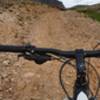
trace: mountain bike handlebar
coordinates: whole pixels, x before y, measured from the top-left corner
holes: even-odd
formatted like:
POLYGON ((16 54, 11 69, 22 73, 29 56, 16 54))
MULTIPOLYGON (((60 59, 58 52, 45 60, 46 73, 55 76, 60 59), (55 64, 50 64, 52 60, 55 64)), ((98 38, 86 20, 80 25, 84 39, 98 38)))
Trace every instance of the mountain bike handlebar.
MULTIPOLYGON (((0 52, 5 52, 18 53, 22 54, 19 56, 21 56, 28 60, 33 60, 38 64, 42 64, 49 60, 53 60, 53 58, 57 58, 52 55, 54 55, 60 57, 58 58, 62 57, 67 58, 75 58, 76 60, 76 64, 77 76, 74 87, 75 87, 74 91, 73 92, 74 94, 73 99, 70 97, 68 95, 64 87, 62 80, 61 74, 63 69, 65 65, 65 64, 70 63, 68 64, 72 65, 70 62, 71 59, 70 60, 66 60, 62 66, 60 72, 60 77, 59 75, 61 85, 63 89, 67 95, 69 100, 80 100, 76 98, 79 97, 80 97, 82 91, 83 93, 86 98, 85 100, 97 100, 95 99, 97 95, 98 94, 98 90, 97 88, 96 95, 94 96, 93 96, 90 98, 88 93, 89 89, 89 84, 87 78, 87 73, 85 64, 85 60, 84 59, 88 57, 99 57, 100 59, 100 49, 98 50, 90 50, 78 49, 71 51, 65 51, 56 49, 48 48, 38 48, 34 46, 30 45, 23 46, 7 45, 0 45, 0 52), (89 98, 91 99, 88 99, 89 98)), ((99 77, 98 77, 98 81, 99 79, 99 77)), ((98 83, 99 85, 100 81, 98 83)), ((89 62, 88 64, 90 64, 89 62)), ((97 75, 98 76, 98 73, 97 75)))
POLYGON ((28 60, 33 60, 38 64, 42 64, 46 62, 47 61, 52 60, 52 55, 55 55, 59 57, 72 58, 73 58, 77 59, 78 55, 79 57, 81 53, 82 54, 82 58, 91 57, 100 57, 100 50, 85 50, 81 49, 70 51, 65 51, 56 49, 48 48, 38 48, 34 46, 30 45, 19 46, 11 45, 0 45, 0 52, 8 52, 17 53, 21 53, 20 57, 21 56, 28 60))
MULTIPOLYGON (((69 51, 65 51, 56 49, 46 48, 38 48, 34 46, 30 45, 22 46, 6 45, 0 45, 0 52, 10 52, 19 53, 23 53, 28 52, 33 54, 36 53, 41 55, 50 53, 51 54, 58 56, 60 56, 68 58, 75 58, 76 56, 76 51, 78 50, 69 51)), ((83 50, 84 54, 84 57, 100 57, 100 50, 85 50, 81 49, 79 50, 83 50)))

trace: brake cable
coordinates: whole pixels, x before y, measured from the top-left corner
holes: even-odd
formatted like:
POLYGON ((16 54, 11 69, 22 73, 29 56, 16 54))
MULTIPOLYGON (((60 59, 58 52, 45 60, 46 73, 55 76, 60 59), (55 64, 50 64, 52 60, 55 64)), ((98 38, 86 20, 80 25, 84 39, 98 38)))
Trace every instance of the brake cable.
MULTIPOLYGON (((99 92, 100 82, 100 78, 98 73, 96 69, 90 62, 91 62, 91 58, 89 58, 87 62, 88 66, 90 65, 95 71, 97 75, 98 79, 99 80, 97 89, 94 97, 96 98, 99 92)), ((100 41, 97 41, 97 43, 93 48, 93 50, 96 50, 100 45, 100 41)), ((88 68, 88 73, 89 71, 89 66, 88 68)), ((89 76, 88 77, 89 79, 89 76)))
POLYGON ((48 56, 51 56, 52 61, 53 60, 57 60, 63 63, 65 62, 66 58, 65 57, 59 56, 59 57, 50 53, 47 53, 48 56))
POLYGON ((69 62, 73 60, 74 59, 68 59, 70 60, 66 60, 62 65, 59 72, 59 76, 60 84, 65 93, 66 94, 68 99, 71 100, 73 99, 69 96, 69 95, 65 88, 64 83, 62 79, 62 73, 63 69, 67 63, 68 64, 74 66, 74 65, 69 62))
POLYGON ((99 74, 98 73, 96 69, 91 63, 86 61, 86 63, 92 67, 95 72, 98 79, 98 86, 95 93, 94 97, 96 98, 99 92, 100 80, 99 74))

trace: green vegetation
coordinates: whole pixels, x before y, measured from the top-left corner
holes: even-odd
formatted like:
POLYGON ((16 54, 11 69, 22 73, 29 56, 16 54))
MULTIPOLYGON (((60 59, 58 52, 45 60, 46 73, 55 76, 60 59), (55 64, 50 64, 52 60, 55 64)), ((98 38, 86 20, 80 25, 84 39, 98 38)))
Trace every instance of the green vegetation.
POLYGON ((100 21, 100 13, 96 11, 89 10, 85 12, 87 15, 95 20, 100 21))
POLYGON ((95 20, 100 21, 100 4, 99 6, 87 7, 83 6, 85 7, 81 6, 82 7, 76 7, 75 10, 77 11, 85 14, 89 17, 95 20))
POLYGON ((100 12, 93 10, 88 9, 86 10, 82 10, 78 12, 83 12, 84 13, 90 17, 95 20, 100 21, 100 12))

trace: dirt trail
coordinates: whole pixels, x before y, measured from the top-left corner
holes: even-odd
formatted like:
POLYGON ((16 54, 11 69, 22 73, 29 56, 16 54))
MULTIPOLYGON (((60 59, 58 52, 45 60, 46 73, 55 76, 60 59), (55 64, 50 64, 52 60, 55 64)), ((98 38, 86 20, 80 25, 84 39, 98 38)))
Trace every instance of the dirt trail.
MULTIPOLYGON (((84 15, 71 10, 65 11, 60 11, 55 8, 51 8, 44 5, 43 6, 39 5, 27 4, 23 4, 21 5, 14 5, 6 10, 0 11, 0 44, 25 44, 30 43, 40 47, 49 47, 58 48, 63 50, 67 50, 79 48, 90 49, 94 46, 97 40, 100 40, 100 23, 92 20, 84 15)), ((48 62, 42 65, 38 65, 33 62, 25 60, 26 59, 21 58, 18 60, 17 56, 14 54, 5 54, 1 53, 0 56, 0 87, 0 100, 63 100, 63 99, 65 95, 62 90, 60 86, 58 76, 61 63, 57 62, 59 61, 48 62)), ((73 72, 73 70, 68 72, 71 73, 67 75, 72 78, 73 81, 73 77, 71 75, 73 72)), ((67 83, 68 87, 72 85, 66 79, 66 85, 67 83)), ((100 65, 97 65, 98 70, 100 69, 100 65)))

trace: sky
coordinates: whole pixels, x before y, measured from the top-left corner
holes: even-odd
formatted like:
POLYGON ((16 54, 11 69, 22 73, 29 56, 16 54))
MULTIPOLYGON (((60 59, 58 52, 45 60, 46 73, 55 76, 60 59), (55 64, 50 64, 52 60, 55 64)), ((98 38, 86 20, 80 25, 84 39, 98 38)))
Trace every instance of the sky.
POLYGON ((57 0, 61 2, 62 2, 65 8, 71 8, 75 6, 82 5, 89 5, 100 4, 100 0, 57 0))

